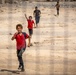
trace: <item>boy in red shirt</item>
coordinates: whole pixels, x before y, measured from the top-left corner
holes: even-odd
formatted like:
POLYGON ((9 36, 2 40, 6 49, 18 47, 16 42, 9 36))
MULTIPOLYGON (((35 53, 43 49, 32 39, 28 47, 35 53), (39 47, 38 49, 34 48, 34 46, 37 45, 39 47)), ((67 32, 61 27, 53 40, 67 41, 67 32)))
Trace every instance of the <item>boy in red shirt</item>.
MULTIPOLYGON (((28 16, 30 17, 28 19, 25 13, 25 18, 27 19, 28 25, 28 29, 30 37, 31 38, 32 38, 33 30, 33 29, 35 26, 35 24, 33 20, 32 21, 32 16, 28 16), (33 25, 34 25, 34 26, 33 27, 33 25)), ((32 43, 29 45, 32 46, 32 43)), ((30 40, 31 42, 31 39, 30 40)))
POLYGON ((29 40, 29 44, 27 45, 30 45, 30 39, 29 35, 24 32, 22 32, 23 26, 20 24, 19 23, 16 27, 16 29, 18 32, 17 31, 11 39, 12 40, 16 39, 17 51, 17 55, 19 63, 19 65, 18 69, 21 69, 21 71, 24 71, 24 65, 22 57, 22 55, 26 48, 26 41, 27 37, 29 40))

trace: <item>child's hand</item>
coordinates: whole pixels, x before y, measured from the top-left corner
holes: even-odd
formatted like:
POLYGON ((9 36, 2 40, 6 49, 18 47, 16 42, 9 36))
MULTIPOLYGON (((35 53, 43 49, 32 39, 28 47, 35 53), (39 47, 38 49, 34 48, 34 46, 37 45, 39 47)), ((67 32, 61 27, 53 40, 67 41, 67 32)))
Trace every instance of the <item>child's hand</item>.
POLYGON ((19 33, 17 32, 13 35, 15 36, 19 33))
POLYGON ((16 38, 12 37, 11 40, 14 40, 16 38))
POLYGON ((33 27, 36 28, 36 26, 33 27))
POLYGON ((14 40, 16 36, 18 33, 17 31, 11 39, 12 40, 14 40))
POLYGON ((28 21, 27 15, 25 13, 25 17, 28 21))

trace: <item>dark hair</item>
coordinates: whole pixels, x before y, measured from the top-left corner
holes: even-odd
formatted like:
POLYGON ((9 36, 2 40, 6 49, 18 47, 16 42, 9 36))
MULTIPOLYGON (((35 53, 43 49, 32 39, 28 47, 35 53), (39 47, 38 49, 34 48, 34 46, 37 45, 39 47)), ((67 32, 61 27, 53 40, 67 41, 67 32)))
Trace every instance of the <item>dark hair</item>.
POLYGON ((19 27, 23 29, 23 26, 21 24, 17 24, 16 27, 16 29, 19 27))
POLYGON ((59 4, 59 1, 57 1, 57 4, 59 4))
POLYGON ((32 16, 29 16, 29 18, 32 18, 32 16))
POLYGON ((35 8, 37 9, 39 7, 36 6, 35 8))

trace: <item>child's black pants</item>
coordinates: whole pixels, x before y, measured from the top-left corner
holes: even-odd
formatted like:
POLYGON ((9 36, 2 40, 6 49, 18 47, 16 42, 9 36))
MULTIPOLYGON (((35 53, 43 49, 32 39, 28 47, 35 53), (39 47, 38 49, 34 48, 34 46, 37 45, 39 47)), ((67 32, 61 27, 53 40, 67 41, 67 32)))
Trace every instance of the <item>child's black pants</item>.
POLYGON ((21 48, 23 49, 17 50, 17 55, 19 63, 19 66, 23 66, 21 67, 24 68, 24 65, 22 56, 23 52, 24 54, 25 48, 21 48))

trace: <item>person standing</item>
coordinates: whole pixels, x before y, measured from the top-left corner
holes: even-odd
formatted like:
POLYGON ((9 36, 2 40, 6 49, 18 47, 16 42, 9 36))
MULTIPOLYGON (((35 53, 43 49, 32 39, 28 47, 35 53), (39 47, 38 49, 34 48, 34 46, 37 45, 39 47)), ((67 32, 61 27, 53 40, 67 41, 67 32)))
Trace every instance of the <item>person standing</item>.
POLYGON ((35 17, 36 27, 38 27, 38 24, 40 20, 41 11, 37 8, 39 7, 35 7, 35 9, 33 13, 34 17, 35 17))

